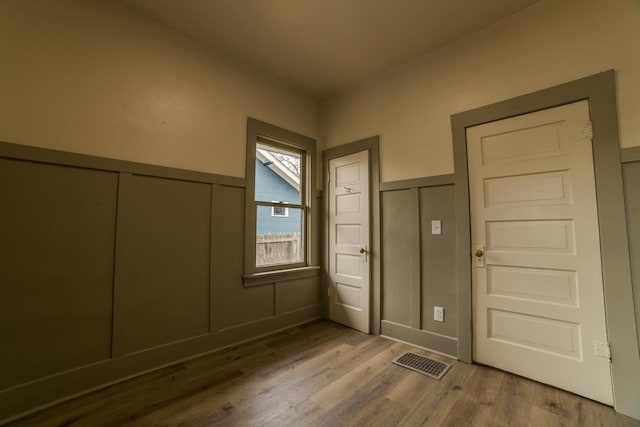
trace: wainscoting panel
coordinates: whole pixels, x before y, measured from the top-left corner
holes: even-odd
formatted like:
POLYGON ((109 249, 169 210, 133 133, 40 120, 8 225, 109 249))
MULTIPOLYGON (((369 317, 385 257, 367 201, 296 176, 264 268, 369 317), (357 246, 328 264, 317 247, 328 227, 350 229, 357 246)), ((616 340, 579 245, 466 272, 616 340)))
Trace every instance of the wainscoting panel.
POLYGON ((230 187, 221 187, 220 222, 225 225, 220 231, 220 275, 218 283, 220 287, 219 324, 222 330, 272 317, 275 313, 274 298, 274 286, 270 285, 245 288, 243 284, 242 272, 244 267, 244 190, 230 187))
POLYGON ((382 269, 383 273, 382 292, 382 334, 439 352, 456 356, 457 349, 458 310, 457 306, 456 233, 454 188, 448 175, 382 184, 382 269), (444 307, 444 322, 433 321, 434 306, 444 307), (441 234, 432 234, 432 221, 440 221, 441 234))
POLYGON ((634 301, 635 305, 636 331, 640 343, 640 189, 640 146, 634 152, 638 154, 635 157, 636 161, 623 164, 623 173, 625 192, 627 215, 628 236, 629 240, 632 277, 634 301))
POLYGON ((0 390, 59 372, 108 359, 111 353, 112 292, 118 173, 0 158, 0 367, 0 390))
POLYGON ((421 329, 450 337, 456 337, 458 326, 457 293, 457 269, 455 253, 456 247, 456 235, 454 185, 441 186, 420 188, 421 257, 421 306, 422 312, 421 329), (445 307, 444 322, 434 321, 433 306, 445 307), (441 234, 432 234, 431 223, 435 220, 441 221, 441 234))
POLYGON ((244 248, 244 179, 114 160, 0 142, 0 367, 0 424, 35 408, 216 349, 318 318, 321 314, 319 273, 247 287, 243 284, 244 248))
POLYGON ((131 249, 129 264, 130 271, 126 296, 126 352, 133 352, 209 333, 209 279, 211 219, 211 184, 134 175, 132 182, 132 204, 131 209, 132 225, 130 241, 131 249))
POLYGON ((317 277, 306 278, 275 282, 276 302, 275 311, 278 315, 297 311, 319 306, 320 294, 317 284, 317 277))
POLYGON ((419 278, 415 274, 414 267, 416 252, 419 248, 419 241, 417 237, 418 224, 412 219, 418 214, 411 211, 414 195, 410 189, 390 191, 381 193, 382 230, 382 319, 406 326, 411 326, 412 286, 419 278))

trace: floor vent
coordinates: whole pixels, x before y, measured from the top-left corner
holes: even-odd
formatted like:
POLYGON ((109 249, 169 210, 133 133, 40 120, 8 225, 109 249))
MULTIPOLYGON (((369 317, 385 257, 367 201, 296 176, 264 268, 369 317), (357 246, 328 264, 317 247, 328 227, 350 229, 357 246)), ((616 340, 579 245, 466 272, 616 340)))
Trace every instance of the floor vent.
POLYGON ((442 378, 451 366, 451 364, 446 363, 412 353, 408 352, 395 359, 392 363, 415 371, 439 380, 442 378))

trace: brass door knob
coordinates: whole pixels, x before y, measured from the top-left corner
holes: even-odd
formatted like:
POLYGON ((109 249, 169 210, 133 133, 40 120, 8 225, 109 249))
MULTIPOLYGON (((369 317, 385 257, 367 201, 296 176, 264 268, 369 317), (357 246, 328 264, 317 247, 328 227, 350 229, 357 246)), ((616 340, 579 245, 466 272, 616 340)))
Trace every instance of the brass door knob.
POLYGON ((476 249, 474 253, 475 256, 479 258, 483 256, 484 254, 484 252, 480 249, 476 249))
POLYGON ((359 253, 362 254, 366 253, 366 249, 361 247, 359 250, 359 253))

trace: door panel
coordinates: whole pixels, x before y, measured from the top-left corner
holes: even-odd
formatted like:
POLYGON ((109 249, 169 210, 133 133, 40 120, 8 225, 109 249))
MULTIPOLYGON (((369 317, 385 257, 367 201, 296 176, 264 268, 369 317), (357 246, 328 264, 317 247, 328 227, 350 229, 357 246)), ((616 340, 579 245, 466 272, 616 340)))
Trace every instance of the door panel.
POLYGON ((330 319, 367 333, 369 332, 369 259, 367 251, 369 244, 369 210, 368 151, 364 151, 330 160, 329 201, 329 267, 330 289, 330 319))
POLYGON ((506 298, 518 298, 529 302, 552 303, 577 307, 577 275, 575 271, 554 270, 541 268, 524 268, 488 265, 487 270, 487 295, 500 296, 506 298))
POLYGON ((591 141, 586 129, 589 122, 588 101, 577 103, 477 126, 467 129, 467 141, 472 229, 473 254, 474 360, 522 375, 609 404, 613 402, 608 358, 595 356, 598 345, 607 341, 591 141))
POLYGON ((557 171, 500 178, 486 178, 484 183, 485 207, 489 208, 505 206, 518 207, 565 204, 571 204, 571 177, 568 170, 563 171, 557 171))
POLYGON ((536 350, 565 357, 570 357, 580 361, 581 355, 579 340, 580 326, 574 323, 542 317, 493 309, 488 309, 488 338, 522 347, 525 349, 536 350))
POLYGON ((556 254, 575 253, 573 231, 574 225, 573 221, 557 220, 545 220, 511 221, 506 220, 502 221, 486 221, 486 240, 487 250, 498 250, 518 252, 547 252, 556 254))

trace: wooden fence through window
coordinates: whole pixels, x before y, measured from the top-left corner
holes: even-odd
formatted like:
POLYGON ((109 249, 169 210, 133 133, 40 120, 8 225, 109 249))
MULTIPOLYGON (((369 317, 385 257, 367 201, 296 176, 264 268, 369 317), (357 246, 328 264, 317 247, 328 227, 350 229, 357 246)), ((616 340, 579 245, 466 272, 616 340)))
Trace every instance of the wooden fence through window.
POLYGON ((304 260, 302 246, 302 238, 300 232, 274 233, 260 234, 256 235, 256 267, 280 264, 287 264, 303 262, 304 260))

